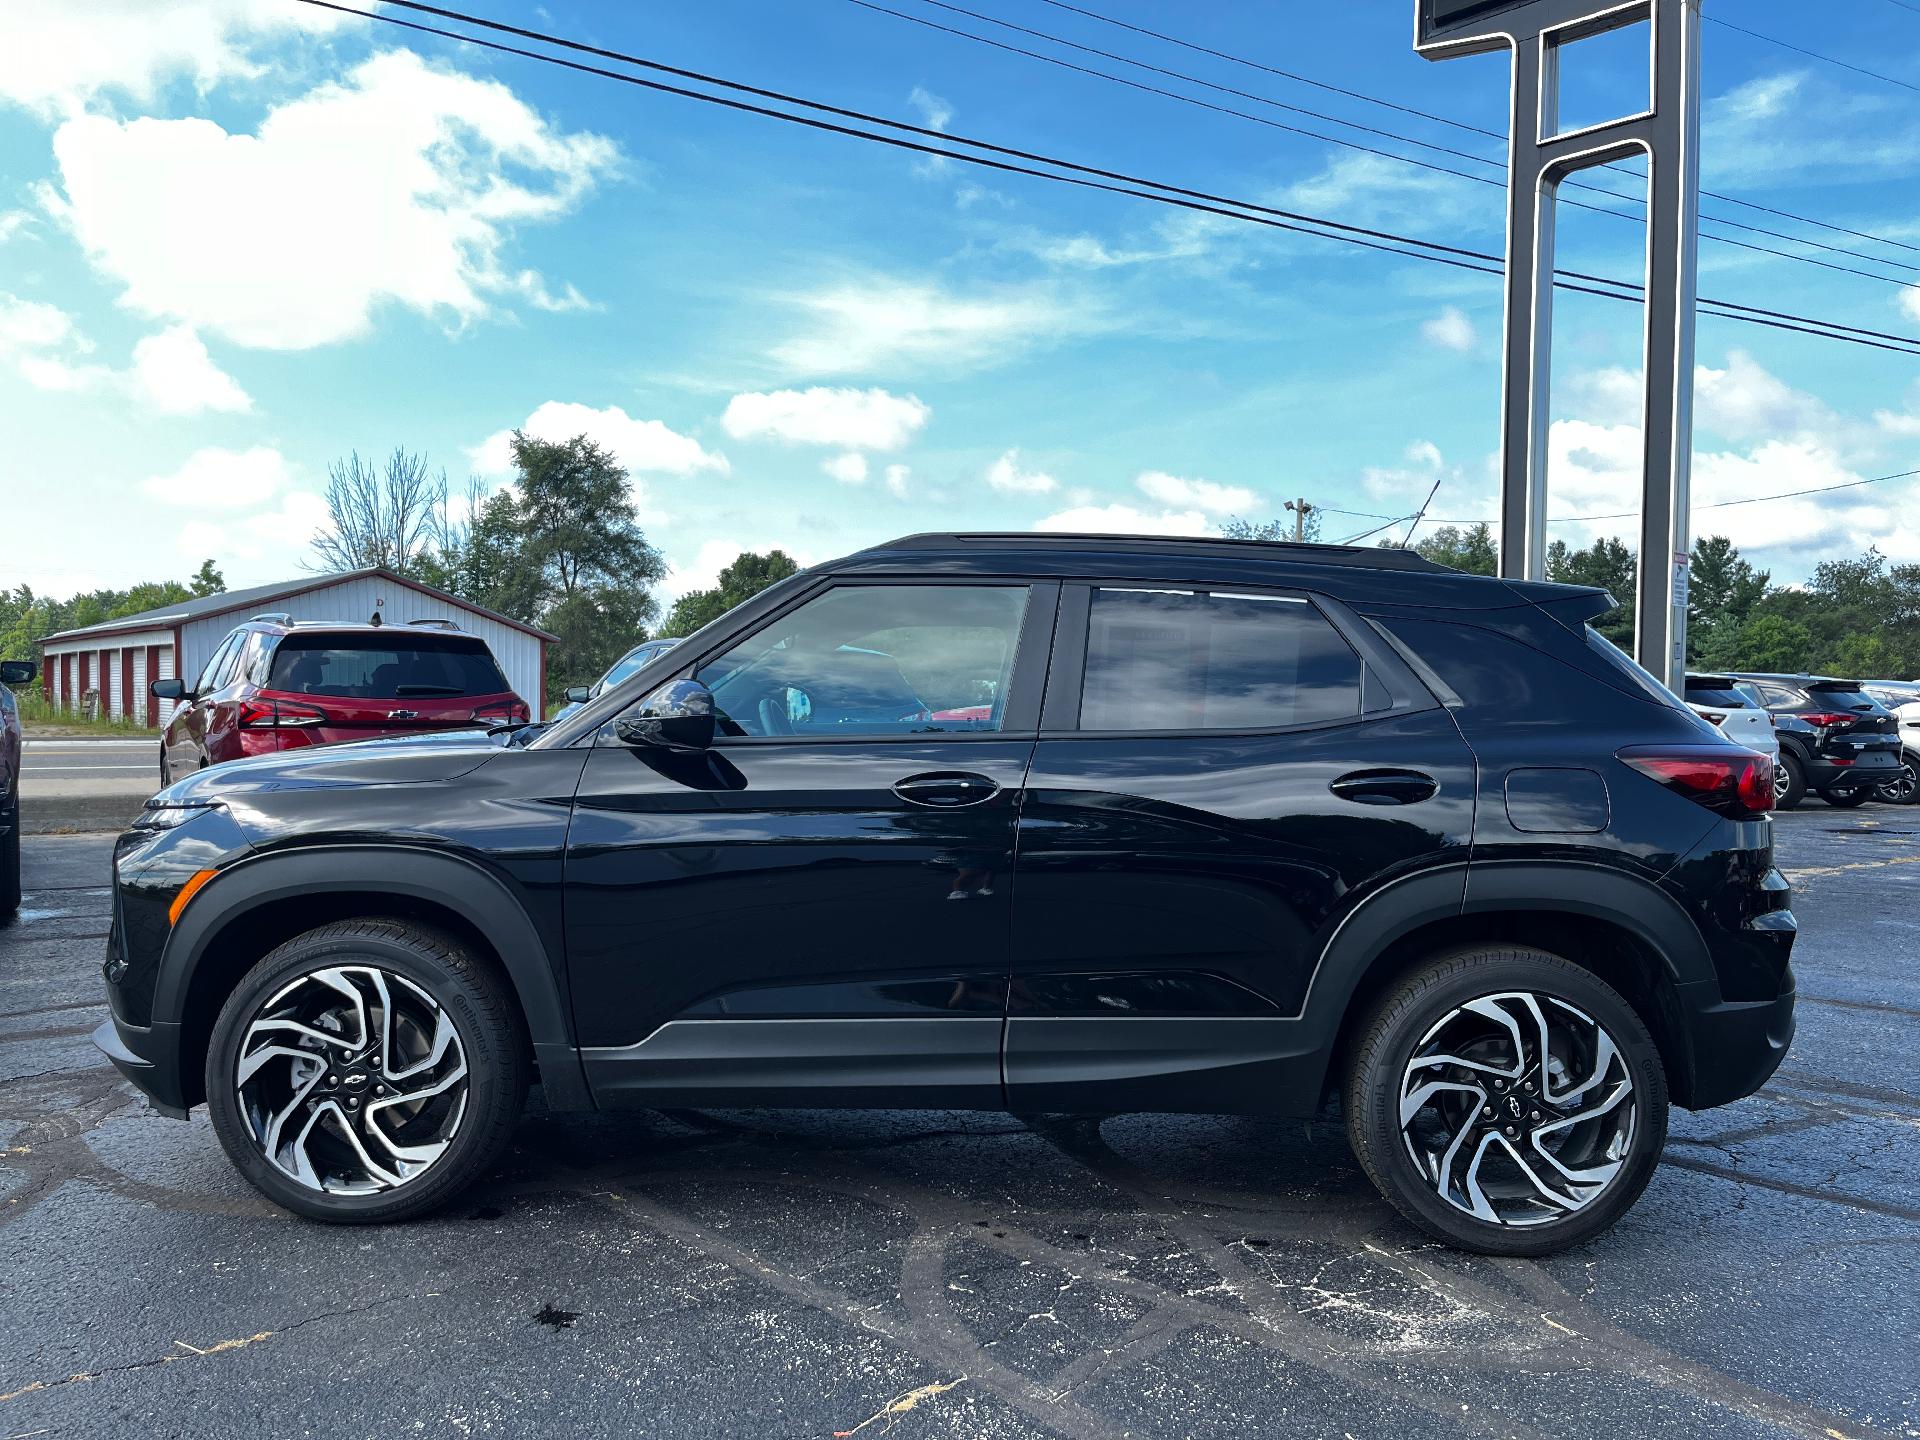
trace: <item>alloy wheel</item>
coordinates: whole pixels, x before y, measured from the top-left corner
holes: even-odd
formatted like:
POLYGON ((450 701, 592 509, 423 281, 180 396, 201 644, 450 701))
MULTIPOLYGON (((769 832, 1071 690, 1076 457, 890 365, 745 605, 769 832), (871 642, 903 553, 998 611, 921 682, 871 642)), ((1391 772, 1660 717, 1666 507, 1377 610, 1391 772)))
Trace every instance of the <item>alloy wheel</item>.
POLYGON ((255 1143, 273 1168, 307 1189, 333 1195, 367 1195, 395 1189, 419 1177, 445 1153, 458 1131, 469 1099, 467 1053, 451 1016, 421 987, 392 971, 369 965, 345 965, 311 971, 280 989, 260 1007, 243 1034, 234 1078, 239 1104, 255 1143))
POLYGON ((1773 770, 1773 789, 1776 803, 1784 799, 1791 787, 1791 775, 1783 760, 1776 760, 1773 770))
POLYGON ((1638 1114, 1632 1075, 1612 1035, 1587 1013, 1553 996, 1525 991, 1487 995, 1451 1010, 1422 1037, 1404 1071, 1398 1106, 1403 1142, 1421 1176, 1448 1205, 1480 1220, 1505 1227, 1547 1224, 1590 1206, 1618 1177, 1632 1150, 1638 1114))

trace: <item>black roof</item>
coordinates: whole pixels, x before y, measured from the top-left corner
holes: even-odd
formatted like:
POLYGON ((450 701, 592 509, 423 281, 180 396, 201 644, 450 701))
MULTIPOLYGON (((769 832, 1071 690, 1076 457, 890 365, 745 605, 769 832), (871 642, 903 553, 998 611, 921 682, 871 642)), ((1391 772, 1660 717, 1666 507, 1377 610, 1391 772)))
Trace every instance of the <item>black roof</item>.
POLYGON ((909 535, 870 548, 874 551, 925 551, 963 549, 1026 550, 1182 555, 1197 558, 1237 557, 1318 565, 1335 565, 1384 570, 1460 574, 1409 549, 1247 540, 1219 537, 1160 536, 1026 531, 1022 532, 928 532, 909 535))

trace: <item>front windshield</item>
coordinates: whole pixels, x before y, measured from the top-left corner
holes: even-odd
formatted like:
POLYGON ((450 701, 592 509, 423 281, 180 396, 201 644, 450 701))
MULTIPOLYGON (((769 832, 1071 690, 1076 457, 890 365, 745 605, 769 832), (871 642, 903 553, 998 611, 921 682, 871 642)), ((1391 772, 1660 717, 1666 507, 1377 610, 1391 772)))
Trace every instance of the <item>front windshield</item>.
POLYGON ((632 649, 609 669, 601 680, 599 688, 604 690, 619 684, 642 668, 658 655, 671 647, 671 642, 649 641, 632 649))

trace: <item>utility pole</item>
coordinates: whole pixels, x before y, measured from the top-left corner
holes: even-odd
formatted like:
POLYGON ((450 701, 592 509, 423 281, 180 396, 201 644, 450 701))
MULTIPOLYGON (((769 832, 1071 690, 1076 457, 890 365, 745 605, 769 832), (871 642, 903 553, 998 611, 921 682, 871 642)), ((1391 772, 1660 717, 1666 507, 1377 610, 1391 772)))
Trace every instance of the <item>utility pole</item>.
POLYGON ((1285 509, 1294 513, 1294 529, 1293 542, 1297 544, 1305 543, 1307 518, 1316 508, 1303 497, 1286 502, 1285 509))

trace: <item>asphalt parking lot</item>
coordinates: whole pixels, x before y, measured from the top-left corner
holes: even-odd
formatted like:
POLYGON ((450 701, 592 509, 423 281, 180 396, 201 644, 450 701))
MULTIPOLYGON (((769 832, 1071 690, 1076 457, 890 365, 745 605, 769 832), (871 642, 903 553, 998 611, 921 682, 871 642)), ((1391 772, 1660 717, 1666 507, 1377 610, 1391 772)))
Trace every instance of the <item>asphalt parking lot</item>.
POLYGON ((1783 1071, 1762 1095, 1707 1115, 1677 1114, 1667 1162, 1638 1208, 1600 1243, 1546 1262, 1473 1259, 1426 1244, 1373 1195, 1335 1126, 1202 1117, 1086 1119, 930 1113, 710 1112, 607 1117, 530 1114, 506 1169, 438 1219, 385 1229, 322 1228, 273 1211, 226 1164, 202 1114, 187 1126, 152 1115, 91 1049, 107 908, 104 835, 29 836, 25 908, 0 947, 0 1435, 465 1435, 1041 1437, 1920 1436, 1920 1192, 1920 811, 1812 806, 1778 820, 1780 859, 1797 885, 1801 1033, 1783 1071))

